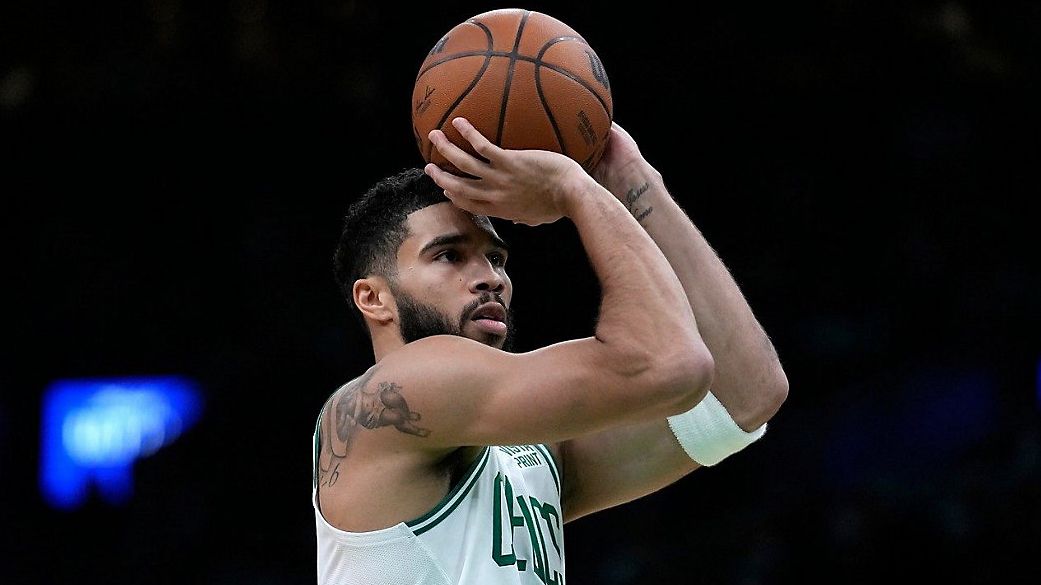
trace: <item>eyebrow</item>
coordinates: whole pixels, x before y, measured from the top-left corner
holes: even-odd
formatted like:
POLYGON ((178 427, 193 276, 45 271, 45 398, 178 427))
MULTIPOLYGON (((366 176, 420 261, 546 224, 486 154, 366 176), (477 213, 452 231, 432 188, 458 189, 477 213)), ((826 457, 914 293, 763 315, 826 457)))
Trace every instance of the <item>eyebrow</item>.
MULTIPOLYGON (((438 236, 423 246, 419 253, 421 255, 433 248, 437 247, 457 244, 469 241, 471 236, 461 233, 452 233, 438 236)), ((508 252, 510 247, 499 237, 489 232, 485 232, 491 239, 494 246, 508 252)))

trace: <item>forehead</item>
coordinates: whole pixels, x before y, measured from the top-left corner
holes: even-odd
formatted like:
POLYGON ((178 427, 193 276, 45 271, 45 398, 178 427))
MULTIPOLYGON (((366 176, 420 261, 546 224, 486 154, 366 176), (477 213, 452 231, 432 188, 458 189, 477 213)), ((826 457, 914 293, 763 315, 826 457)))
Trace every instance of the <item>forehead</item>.
POLYGON ((409 236, 401 245, 402 252, 407 247, 414 247, 418 248, 433 238, 447 234, 461 234, 471 237, 477 242, 490 242, 499 238, 488 218, 484 216, 476 216, 455 206, 450 203, 446 202, 432 205, 415 211, 408 215, 406 221, 409 231, 409 236))

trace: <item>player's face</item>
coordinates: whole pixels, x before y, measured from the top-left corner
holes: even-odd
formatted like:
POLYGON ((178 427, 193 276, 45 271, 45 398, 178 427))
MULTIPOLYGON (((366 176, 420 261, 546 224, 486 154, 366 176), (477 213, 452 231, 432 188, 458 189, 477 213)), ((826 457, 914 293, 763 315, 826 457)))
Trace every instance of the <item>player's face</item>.
POLYGON ((402 337, 405 343, 431 335, 450 334, 464 336, 497 348, 508 348, 513 328, 512 317, 509 308, 512 297, 512 284, 505 270, 507 251, 487 218, 475 216, 448 203, 440 203, 416 211, 408 216, 409 237, 399 246, 395 293, 402 337))

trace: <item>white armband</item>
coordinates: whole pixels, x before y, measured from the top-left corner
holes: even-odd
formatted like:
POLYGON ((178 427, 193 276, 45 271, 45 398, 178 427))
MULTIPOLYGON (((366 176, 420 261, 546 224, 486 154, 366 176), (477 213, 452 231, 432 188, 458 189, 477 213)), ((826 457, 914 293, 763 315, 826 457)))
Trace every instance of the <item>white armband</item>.
POLYGON ((703 400, 691 410, 668 418, 669 426, 684 450, 692 460, 704 466, 712 466, 749 445, 762 437, 766 430, 766 424, 751 432, 747 432, 739 427, 719 400, 710 391, 703 400))

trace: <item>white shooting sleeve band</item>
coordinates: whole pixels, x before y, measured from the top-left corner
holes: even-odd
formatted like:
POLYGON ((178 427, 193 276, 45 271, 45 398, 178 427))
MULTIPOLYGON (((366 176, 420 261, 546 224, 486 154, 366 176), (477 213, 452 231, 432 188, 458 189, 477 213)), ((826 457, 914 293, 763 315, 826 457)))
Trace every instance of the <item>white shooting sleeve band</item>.
POLYGON ((669 426, 684 450, 692 460, 704 466, 713 466, 729 456, 743 449, 763 436, 766 430, 766 424, 751 432, 747 432, 739 427, 719 400, 710 391, 703 400, 691 410, 668 418, 669 426))

